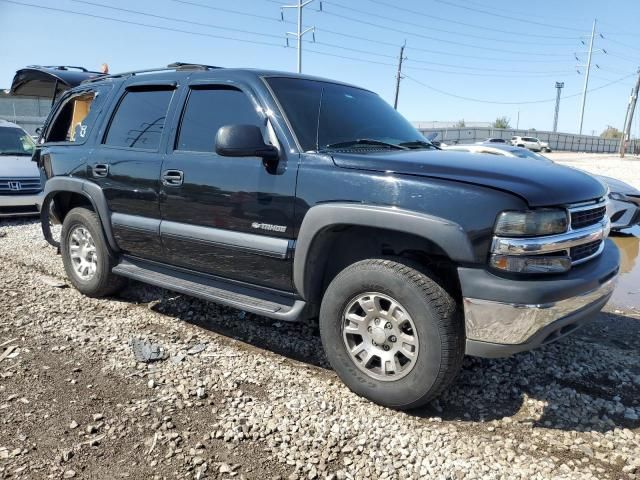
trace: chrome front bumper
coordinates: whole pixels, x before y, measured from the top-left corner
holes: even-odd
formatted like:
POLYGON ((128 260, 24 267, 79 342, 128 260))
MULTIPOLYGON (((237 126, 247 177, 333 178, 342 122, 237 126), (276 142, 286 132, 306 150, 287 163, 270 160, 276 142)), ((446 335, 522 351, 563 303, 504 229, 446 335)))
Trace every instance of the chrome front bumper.
POLYGON ((469 340, 509 345, 524 344, 535 335, 557 321, 597 303, 606 302, 612 294, 617 281, 617 275, 604 283, 599 288, 578 296, 546 304, 514 304, 470 298, 464 298, 464 307, 466 327, 466 335, 469 340))
POLYGON ((30 195, 0 195, 0 217, 27 216, 33 216, 38 215, 44 198, 43 192, 30 195), (20 207, 29 207, 31 206, 35 207, 35 211, 22 212, 20 207))

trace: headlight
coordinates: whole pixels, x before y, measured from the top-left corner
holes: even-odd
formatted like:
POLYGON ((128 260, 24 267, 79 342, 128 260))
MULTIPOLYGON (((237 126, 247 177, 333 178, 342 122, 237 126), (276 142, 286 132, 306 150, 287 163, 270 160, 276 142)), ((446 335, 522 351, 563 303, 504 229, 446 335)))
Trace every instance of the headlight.
POLYGON ((559 209, 539 209, 541 210, 521 211, 507 211, 500 213, 497 219, 494 231, 497 236, 516 237, 524 237, 549 235, 563 233, 567 231, 569 222, 567 211, 559 209))
POLYGON ((624 201, 628 201, 628 200, 625 194, 615 192, 611 192, 610 194, 609 192, 609 198, 613 200, 624 201))

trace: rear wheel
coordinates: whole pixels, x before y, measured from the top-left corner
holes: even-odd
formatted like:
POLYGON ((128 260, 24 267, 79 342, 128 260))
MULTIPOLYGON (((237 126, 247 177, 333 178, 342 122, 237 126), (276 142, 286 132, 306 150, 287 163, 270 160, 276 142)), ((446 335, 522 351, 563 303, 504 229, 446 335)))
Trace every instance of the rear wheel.
POLYGON ((464 353, 464 331, 456 303, 450 295, 427 274, 398 261, 383 259, 372 259, 355 263, 344 270, 331 282, 323 298, 320 314, 320 331, 326 354, 334 370, 352 391, 384 406, 401 409, 415 408, 437 397, 453 380, 459 371, 464 353))
POLYGON ((86 208, 74 208, 65 217, 62 228, 60 247, 65 270, 72 284, 83 294, 93 297, 101 297, 110 295, 121 289, 127 280, 110 272, 118 261, 109 248, 103 233, 102 226, 96 213, 86 208))

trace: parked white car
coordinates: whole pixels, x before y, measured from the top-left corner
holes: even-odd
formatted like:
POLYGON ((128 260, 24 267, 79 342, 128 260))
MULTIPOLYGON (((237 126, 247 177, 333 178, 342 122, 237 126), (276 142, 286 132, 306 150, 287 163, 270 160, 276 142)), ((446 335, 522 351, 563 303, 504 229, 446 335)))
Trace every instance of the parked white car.
MULTIPOLYGON (((631 227, 640 223, 640 191, 632 186, 614 178, 597 175, 592 175, 604 184, 608 186, 610 192, 607 212, 611 220, 611 230, 620 230, 631 227)), ((522 158, 530 158, 542 161, 551 162, 553 161, 542 155, 523 148, 506 145, 482 145, 474 144, 472 145, 458 145, 445 148, 443 150, 465 151, 475 153, 481 153, 499 155, 522 158)))
POLYGON ((542 152, 551 152, 551 149, 549 147, 548 142, 543 142, 535 137, 531 137, 513 136, 511 139, 511 145, 519 147, 526 148, 533 151, 542 152))
POLYGON ((43 183, 40 171, 35 163, 31 161, 32 155, 35 147, 35 143, 27 132, 17 125, 4 120, 0 120, 0 217, 38 215, 42 201, 43 183))

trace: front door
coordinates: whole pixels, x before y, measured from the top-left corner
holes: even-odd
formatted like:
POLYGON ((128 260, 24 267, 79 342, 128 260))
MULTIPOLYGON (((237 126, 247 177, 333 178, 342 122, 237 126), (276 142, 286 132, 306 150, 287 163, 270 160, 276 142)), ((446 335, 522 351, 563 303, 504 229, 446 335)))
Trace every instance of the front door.
POLYGON ((125 89, 115 109, 101 143, 91 155, 88 164, 88 176, 102 187, 109 207, 114 235, 119 247, 127 254, 155 260, 162 259, 162 248, 159 235, 160 217, 159 202, 162 155, 160 151, 164 136, 164 127, 175 89, 173 85, 144 85, 140 86, 130 85, 125 89))
POLYGON ((254 95, 247 88, 216 84, 198 84, 188 86, 178 128, 162 165, 161 236, 167 263, 227 278, 283 290, 291 290, 292 261, 290 257, 290 248, 292 243, 297 157, 289 158, 283 150, 276 168, 268 168, 259 157, 240 158, 224 157, 216 154, 214 145, 217 131, 221 126, 236 124, 253 124, 260 127, 268 141, 278 142, 254 95))

